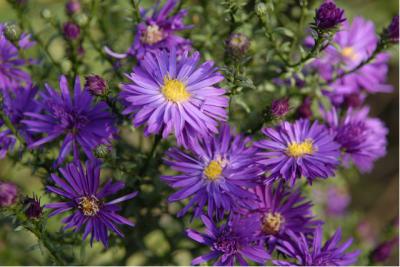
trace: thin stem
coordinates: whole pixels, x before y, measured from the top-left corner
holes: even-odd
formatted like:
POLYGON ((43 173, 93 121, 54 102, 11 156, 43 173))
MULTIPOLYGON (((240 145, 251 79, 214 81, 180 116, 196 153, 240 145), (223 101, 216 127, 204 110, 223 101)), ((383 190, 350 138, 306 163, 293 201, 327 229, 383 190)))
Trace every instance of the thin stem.
POLYGON ((140 172, 140 175, 145 175, 147 172, 151 162, 155 154, 155 152, 158 146, 159 145, 162 138, 163 137, 159 134, 157 134, 154 139, 154 142, 150 151, 146 159, 146 161, 143 166, 143 167, 140 172))

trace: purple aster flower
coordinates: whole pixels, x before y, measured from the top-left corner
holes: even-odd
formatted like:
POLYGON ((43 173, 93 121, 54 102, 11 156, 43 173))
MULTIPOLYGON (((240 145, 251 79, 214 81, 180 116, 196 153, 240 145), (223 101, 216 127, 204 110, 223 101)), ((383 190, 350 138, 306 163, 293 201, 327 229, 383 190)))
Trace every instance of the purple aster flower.
POLYGON ((315 25, 319 28, 324 30, 332 28, 345 21, 346 19, 344 16, 344 10, 339 8, 335 5, 334 1, 330 0, 326 0, 316 11, 315 21, 315 25))
POLYGON ((153 52, 159 49, 166 50, 172 47, 176 48, 178 54, 180 55, 185 51, 189 51, 191 48, 191 41, 177 35, 176 32, 192 28, 191 26, 185 25, 184 26, 183 19, 187 14, 187 10, 181 10, 174 15, 170 15, 179 2, 179 0, 167 0, 163 7, 160 8, 160 1, 158 0, 152 9, 152 15, 150 16, 144 17, 147 11, 141 12, 142 22, 137 25, 137 32, 133 43, 125 55, 112 52, 110 49, 106 48, 107 53, 117 58, 123 58, 128 55, 135 56, 139 59, 143 59, 143 58, 147 52, 153 52))
POLYGON ((114 194, 124 188, 124 183, 119 181, 114 183, 110 180, 105 183, 102 187, 99 187, 100 179, 100 167, 98 163, 93 161, 86 164, 86 171, 80 162, 75 161, 69 164, 64 168, 59 169, 64 179, 53 173, 51 177, 56 186, 47 186, 47 190, 63 197, 66 201, 46 204, 44 208, 54 209, 49 215, 49 217, 72 210, 72 214, 67 217, 62 221, 65 225, 64 229, 68 229, 73 228, 76 233, 84 226, 83 241, 91 233, 91 238, 90 242, 92 246, 93 240, 102 242, 105 247, 108 247, 108 229, 123 237, 122 232, 115 226, 119 224, 125 224, 130 226, 134 226, 134 224, 117 213, 120 209, 118 203, 131 199, 136 196, 137 191, 110 201, 104 199, 114 194))
POLYGON ((391 43, 398 43, 399 41, 399 15, 397 15, 393 17, 393 18, 390 25, 389 26, 386 30, 387 37, 391 43))
POLYGON ((280 266, 339 266, 344 266, 353 265, 357 260, 360 251, 358 250, 348 253, 346 251, 351 245, 353 240, 350 239, 340 245, 339 243, 341 239, 341 231, 339 228, 331 238, 322 245, 322 227, 318 226, 315 230, 314 236, 312 242, 308 242, 305 236, 301 233, 297 235, 293 233, 288 233, 292 241, 285 241, 282 245, 278 245, 277 249, 287 256, 293 259, 294 262, 279 260, 274 260, 273 263, 280 266))
MULTIPOLYGON (((18 48, 5 37, 4 33, 5 25, 0 23, 0 90, 8 89, 12 89, 22 85, 28 85, 31 83, 31 79, 30 75, 26 72, 22 70, 22 67, 30 63, 30 62, 19 57, 18 48)), ((26 34, 22 34, 17 42, 20 49, 25 50, 31 47, 34 43, 30 41, 30 35, 26 34)))
POLYGON ((255 187, 263 171, 255 162, 256 148, 249 146, 250 139, 240 135, 232 136, 228 125, 223 125, 220 134, 212 137, 201 139, 191 145, 191 149, 192 153, 173 148, 166 153, 168 157, 165 161, 171 168, 182 173, 181 175, 164 176, 160 177, 174 188, 180 188, 181 189, 169 197, 169 201, 176 201, 191 197, 191 199, 187 205, 180 213, 179 216, 183 216, 192 206, 194 209, 194 216, 198 217, 202 214, 203 206, 207 205, 209 217, 213 217, 214 211, 217 219, 223 218, 224 212, 229 212, 237 208, 242 207, 248 208, 254 203, 255 195, 243 188, 255 187))
POLYGON ((114 121, 111 115, 108 111, 107 105, 103 102, 94 103, 93 98, 88 91, 81 88, 79 77, 75 79, 74 96, 70 96, 67 80, 65 76, 60 76, 60 87, 61 93, 57 93, 53 88, 46 84, 46 90, 41 95, 41 99, 39 103, 43 111, 41 113, 35 112, 26 112, 25 115, 30 118, 21 121, 27 125, 29 131, 33 133, 45 133, 47 135, 29 145, 29 148, 36 148, 44 144, 52 141, 61 136, 65 136, 62 144, 57 162, 60 163, 68 156, 72 148, 76 157, 79 153, 78 144, 89 158, 94 158, 92 151, 97 145, 108 142, 116 131, 114 127, 114 121))
POLYGON ((397 245, 398 247, 399 241, 399 240, 397 236, 389 240, 384 242, 378 245, 372 252, 370 256, 374 263, 383 262, 384 262, 391 256, 392 252, 397 245))
POLYGON ((320 222, 314 220, 311 211, 312 204, 301 195, 300 190, 290 191, 281 184, 276 187, 270 186, 257 186, 253 191, 260 201, 249 212, 250 217, 258 222, 257 233, 265 238, 271 252, 276 243, 286 239, 288 231, 296 233, 302 233, 306 235, 312 234, 316 225, 320 224, 320 222))
POLYGON ((0 180, 0 207, 7 207, 12 205, 16 202, 18 193, 18 189, 16 185, 12 183, 8 182, 1 182, 0 180))
POLYGON ((42 214, 43 207, 42 207, 40 203, 40 199, 36 196, 31 197, 26 197, 23 202, 25 213, 27 217, 31 219, 35 219, 39 218, 42 214))
POLYGON ((245 35, 240 33, 235 33, 230 35, 228 39, 226 41, 226 46, 228 50, 229 53, 235 57, 243 57, 247 52, 250 46, 250 42, 249 38, 245 35))
POLYGON ((267 128, 262 131, 269 139, 256 142, 255 146, 268 151, 258 152, 259 160, 258 162, 266 166, 269 176, 266 182, 269 183, 281 178, 288 182, 293 186, 296 180, 303 176, 308 179, 310 185, 315 178, 326 178, 334 175, 335 170, 339 163, 338 159, 340 155, 339 149, 339 145, 333 140, 334 136, 330 134, 326 128, 316 122, 311 124, 309 120, 298 120, 292 124, 288 122, 284 122, 279 126, 275 128, 267 128))
POLYGON ((335 141, 340 144, 341 148, 344 152, 343 161, 344 166, 348 166, 351 160, 361 172, 368 172, 372 170, 374 161, 386 155, 386 151, 387 143, 386 136, 388 132, 382 121, 376 118, 372 118, 368 117, 369 107, 365 107, 357 110, 349 109, 343 118, 339 119, 338 113, 335 108, 325 114, 325 118, 332 131, 336 136, 335 141))
POLYGON ((248 265, 246 258, 260 264, 264 264, 270 259, 270 255, 265 250, 263 246, 260 242, 257 242, 258 238, 252 234, 251 230, 258 226, 251 221, 235 216, 226 223, 219 227, 206 216, 202 215, 201 218, 206 228, 204 234, 191 229, 186 230, 188 237, 202 244, 209 246, 211 250, 211 252, 193 259, 192 265, 197 265, 215 258, 218 260, 213 265, 220 266, 233 266, 235 263, 244 266, 248 265))
POLYGON ((80 34, 80 26, 73 22, 65 22, 63 26, 63 31, 65 38, 70 40, 74 40, 78 38, 80 34))
POLYGON ((204 136, 217 132, 218 121, 225 121, 227 117, 228 98, 224 95, 226 90, 213 86, 225 78, 213 66, 213 61, 208 61, 198 66, 200 55, 197 51, 191 56, 183 55, 179 60, 173 48, 170 52, 164 51, 159 51, 154 54, 148 53, 140 63, 128 77, 132 81, 122 85, 122 92, 120 96, 126 104, 125 114, 134 114, 133 123, 135 127, 146 124, 145 135, 162 133, 164 139, 172 132, 174 132, 179 144, 188 145, 190 139, 195 139, 199 135, 204 136))
POLYGON ((271 113, 276 117, 281 117, 285 115, 289 112, 289 99, 287 98, 283 98, 281 99, 277 99, 272 102, 271 107, 271 113))

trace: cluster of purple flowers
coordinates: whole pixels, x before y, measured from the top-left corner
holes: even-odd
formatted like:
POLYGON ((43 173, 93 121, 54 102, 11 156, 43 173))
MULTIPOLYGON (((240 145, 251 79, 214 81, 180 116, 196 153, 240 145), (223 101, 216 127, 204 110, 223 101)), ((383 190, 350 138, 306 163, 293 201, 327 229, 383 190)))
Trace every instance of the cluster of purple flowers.
MULTIPOLYGON (((225 90, 219 84, 224 78, 212 61, 201 62, 201 55, 192 48, 190 41, 176 34, 191 27, 183 23, 187 10, 172 11, 178 6, 178 0, 168 0, 161 8, 159 0, 152 10, 140 12, 142 22, 138 23, 134 42, 126 54, 117 54, 107 48, 106 52, 117 58, 135 56, 139 63, 127 77, 129 81, 122 84, 118 99, 124 107, 123 115, 129 116, 134 127, 144 126, 144 135, 157 135, 165 139, 175 136, 178 147, 168 149, 164 162, 175 172, 160 179, 176 190, 169 198, 170 202, 188 200, 178 216, 191 212, 194 218, 200 218, 206 228, 202 233, 188 228, 187 236, 199 243, 210 247, 210 252, 193 260, 192 265, 214 260, 216 265, 248 264, 248 260, 265 265, 275 251, 285 258, 271 260, 275 265, 350 265, 356 262, 360 251, 346 252, 353 240, 340 244, 341 233, 340 229, 322 245, 322 223, 311 211, 312 203, 306 200, 300 189, 299 180, 305 178, 310 186, 316 179, 333 177, 340 166, 348 166, 351 162, 361 171, 371 171, 374 161, 386 154, 386 136, 388 131, 379 119, 368 117, 369 107, 353 107, 347 109, 343 117, 339 111, 350 97, 356 97, 360 106, 367 93, 389 92, 393 89, 385 83, 388 57, 386 53, 379 53, 375 60, 351 73, 333 81, 334 77, 355 68, 370 57, 378 44, 373 23, 356 17, 351 24, 345 22, 344 11, 328 0, 316 11, 315 26, 323 30, 344 26, 334 36, 335 45, 328 46, 321 57, 310 65, 333 90, 325 92, 334 106, 330 111, 323 110, 324 123, 309 119, 311 111, 309 100, 305 100, 299 111, 301 119, 291 122, 284 120, 277 126, 263 129, 264 138, 256 141, 250 137, 238 134, 227 124, 229 100, 225 90)), ((66 76, 60 76, 59 91, 46 84, 42 91, 33 86, 30 76, 19 67, 27 63, 18 57, 18 49, 25 49, 32 45, 28 35, 22 35, 17 47, 3 35, 4 25, 0 25, 0 89, 3 99, 1 108, 30 150, 56 146, 59 152, 47 191, 59 196, 63 201, 47 204, 43 207, 52 209, 50 216, 68 212, 68 216, 62 220, 66 229, 83 230, 83 240, 91 235, 90 242, 99 241, 109 247, 109 230, 123 237, 117 225, 134 226, 131 221, 119 215, 119 203, 136 197, 136 192, 111 200, 105 200, 124 188, 124 183, 108 181, 100 185, 101 162, 97 160, 93 152, 96 147, 110 144, 117 134, 116 121, 106 101, 107 83, 98 75, 87 76, 84 88, 78 75, 71 90, 66 76)), ((0 127, 7 128, 0 132, 0 159, 13 149, 17 141, 15 134, 0 118, 0 127)), ((237 56, 249 48, 249 40, 245 35, 235 33, 228 40, 233 55, 237 56)), ((274 116, 283 119, 290 109, 288 97, 272 102, 271 108, 274 116)), ((67 22, 63 27, 65 38, 72 40, 78 38, 80 30, 78 25, 67 22)), ((2 206, 11 203, 13 199, 2 196, 2 191, 15 193, 16 188, 0 182, 0 198, 2 206)), ((38 217, 41 213, 40 201, 30 198, 30 217, 38 217)), ((69 16, 80 11, 79 1, 70 0, 66 8, 69 16)))

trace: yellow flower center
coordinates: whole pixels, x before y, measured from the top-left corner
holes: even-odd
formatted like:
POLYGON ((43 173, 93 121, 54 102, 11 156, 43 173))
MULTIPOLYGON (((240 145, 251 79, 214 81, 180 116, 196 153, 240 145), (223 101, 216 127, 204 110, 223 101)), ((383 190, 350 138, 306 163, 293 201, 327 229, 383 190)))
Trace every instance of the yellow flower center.
POLYGON ((281 227, 284 222, 284 220, 283 216, 279 213, 275 212, 275 213, 268 212, 270 213, 265 214, 262 220, 262 232, 266 234, 277 234, 279 231, 281 227))
POLYGON ((85 216, 94 216, 98 213, 99 209, 99 201, 95 196, 91 196, 89 197, 82 197, 80 200, 78 207, 82 211, 85 216))
POLYGON ((219 162, 215 160, 212 160, 209 164, 204 170, 204 174, 209 180, 213 181, 217 180, 220 176, 222 172, 223 168, 219 162))
POLYGON ((161 90, 163 94, 167 100, 172 101, 176 103, 185 101, 189 99, 190 95, 191 94, 187 92, 186 87, 181 81, 174 79, 170 79, 168 76, 164 77, 164 85, 161 90))
POLYGON ((287 150, 287 154, 292 157, 301 157, 307 154, 312 154, 314 151, 312 140, 308 139, 301 143, 298 143, 294 142, 288 145, 287 150))
POLYGON ((140 39, 141 39, 142 42, 147 44, 152 45, 159 42, 160 41, 164 38, 163 33, 163 31, 157 26, 159 25, 149 25, 143 33, 140 39))
POLYGON ((341 50, 341 52, 342 56, 349 59, 353 60, 353 61, 357 59, 357 55, 352 47, 346 47, 341 50))

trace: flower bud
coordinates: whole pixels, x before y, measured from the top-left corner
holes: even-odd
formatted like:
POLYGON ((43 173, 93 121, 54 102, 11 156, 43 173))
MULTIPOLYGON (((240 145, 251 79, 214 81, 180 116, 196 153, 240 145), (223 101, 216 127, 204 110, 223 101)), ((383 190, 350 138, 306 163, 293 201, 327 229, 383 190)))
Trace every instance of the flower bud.
POLYGON ((33 196, 33 198, 29 197, 26 197, 23 202, 24 211, 26 216, 31 219, 35 219, 39 218, 42 214, 42 211, 43 209, 40 204, 40 199, 37 198, 37 196, 33 196))
POLYGON ((0 207, 7 207, 13 205, 16 201, 17 200, 18 190, 16 185, 12 183, 6 182, 0 182, 0 207))
POLYGON ((370 256, 373 262, 377 263, 386 261, 390 256, 393 250, 398 243, 398 237, 396 237, 391 240, 387 241, 386 241, 377 246, 372 252, 370 256))
POLYGON ((263 16, 267 14, 267 7, 265 3, 261 3, 261 2, 257 4, 255 8, 255 11, 258 16, 263 16))
POLYGON ((20 36, 20 32, 17 26, 13 24, 7 24, 4 30, 4 34, 7 39, 8 40, 13 43, 17 42, 19 40, 20 36))
POLYGON ((108 86, 107 83, 101 76, 97 75, 90 75, 85 77, 85 87, 92 95, 97 96, 103 96, 107 95, 108 90, 108 86))
POLYGON ((95 157, 99 159, 103 159, 107 157, 110 154, 111 148, 109 145, 104 144, 100 144, 95 148, 94 153, 95 157))
POLYGON ((282 117, 282 116, 286 115, 289 110, 289 100, 286 98, 281 98, 283 99, 278 99, 273 101, 271 105, 271 112, 273 116, 278 117, 282 117))
POLYGON ((392 43, 398 43, 399 41, 399 15, 397 15, 392 19, 391 23, 387 29, 386 28, 387 36, 388 40, 392 43))
POLYGON ((65 6, 65 10, 67 14, 67 15, 71 16, 75 14, 80 12, 81 10, 81 5, 79 1, 80 0, 68 0, 65 6))
POLYGON ((80 34, 80 28, 78 25, 73 22, 65 22, 63 28, 64 35, 66 39, 73 40, 78 38, 80 34))
POLYGON ((250 42, 248 37, 243 34, 239 33, 234 33, 226 40, 226 44, 228 52, 235 57, 241 57, 247 53, 250 46, 250 42))
POLYGON ((319 7, 316 11, 315 21, 315 25, 319 28, 324 30, 333 28, 334 27, 343 22, 347 19, 343 17, 344 13, 344 10, 337 7, 333 1, 328 0, 319 7))
POLYGON ((52 14, 50 10, 46 8, 41 11, 41 15, 43 19, 50 19, 52 16, 52 14))

